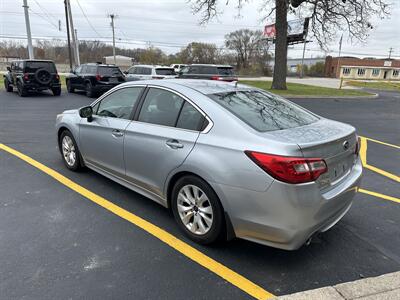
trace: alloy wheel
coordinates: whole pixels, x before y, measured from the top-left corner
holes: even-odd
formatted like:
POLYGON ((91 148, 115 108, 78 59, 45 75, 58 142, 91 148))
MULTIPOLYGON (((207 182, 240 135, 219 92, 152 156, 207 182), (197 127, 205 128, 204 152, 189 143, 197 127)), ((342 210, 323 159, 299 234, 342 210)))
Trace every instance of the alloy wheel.
POLYGON ((179 216, 182 222, 188 230, 194 234, 199 235, 204 235, 210 230, 213 223, 213 211, 210 200, 204 192, 198 187, 194 185, 184 185, 180 190, 178 194, 177 203, 177 208, 179 216))
POLYGON ((62 141, 62 151, 65 162, 71 167, 74 166, 74 165, 76 161, 76 152, 74 144, 72 140, 69 136, 65 135, 62 141))

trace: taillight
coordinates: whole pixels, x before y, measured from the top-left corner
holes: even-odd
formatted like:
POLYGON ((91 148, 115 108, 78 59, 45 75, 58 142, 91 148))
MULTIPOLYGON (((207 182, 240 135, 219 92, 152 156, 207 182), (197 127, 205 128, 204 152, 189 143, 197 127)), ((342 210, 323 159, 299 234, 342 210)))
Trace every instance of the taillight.
POLYGON ((261 168, 273 177, 281 181, 289 183, 304 183, 317 180, 319 176, 327 171, 327 166, 324 160, 319 158, 313 158, 291 157, 268 154, 251 151, 245 151, 246 155, 261 168))
POLYGON ((58 82, 60 78, 58 74, 56 74, 55 77, 58 82))
POLYGON ((25 81, 29 80, 29 74, 27 73, 26 72, 23 76, 23 78, 25 81))
POLYGON ((356 140, 355 152, 354 152, 356 156, 358 156, 360 151, 361 144, 361 140, 359 136, 358 137, 357 135, 356 140))
POLYGON ((212 75, 211 80, 223 80, 223 78, 219 76, 213 76, 212 75))
POLYGON ((102 79, 102 76, 98 74, 96 74, 96 80, 99 81, 102 79))

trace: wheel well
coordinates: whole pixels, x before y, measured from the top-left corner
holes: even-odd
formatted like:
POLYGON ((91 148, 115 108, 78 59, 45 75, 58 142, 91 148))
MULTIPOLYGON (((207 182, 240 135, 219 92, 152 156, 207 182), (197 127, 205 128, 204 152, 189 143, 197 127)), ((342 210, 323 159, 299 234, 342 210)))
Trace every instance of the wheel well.
POLYGON ((60 137, 62 133, 62 132, 66 131, 70 131, 69 130, 68 128, 63 126, 64 127, 60 127, 57 134, 58 140, 58 145, 60 142, 60 137))

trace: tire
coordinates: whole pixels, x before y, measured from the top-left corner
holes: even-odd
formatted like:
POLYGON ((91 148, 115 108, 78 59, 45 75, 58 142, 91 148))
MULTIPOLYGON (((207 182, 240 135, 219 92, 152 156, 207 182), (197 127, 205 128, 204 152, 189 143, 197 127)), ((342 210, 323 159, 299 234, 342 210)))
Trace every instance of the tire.
POLYGON ((62 157, 64 163, 69 170, 74 171, 79 171, 83 167, 81 155, 75 140, 71 132, 65 129, 61 134, 59 140, 59 147, 62 157))
POLYGON ((21 97, 26 97, 28 94, 27 90, 23 87, 23 84, 19 81, 18 80, 17 85, 18 95, 21 97))
POLYGON ((7 78, 4 78, 4 85, 7 92, 13 92, 13 88, 10 84, 7 78))
POLYGON ((225 226, 224 211, 218 197, 212 188, 203 180, 198 177, 190 175, 180 178, 173 187, 171 195, 171 207, 176 221, 181 230, 192 240, 201 244, 211 244, 216 242, 222 240, 225 232, 225 226), (199 193, 197 199, 195 195, 196 189, 199 193), (181 195, 187 195, 186 199, 181 195), (192 203, 197 201, 197 204, 192 203))
POLYGON ((71 85, 71 84, 69 80, 66 81, 67 91, 69 93, 74 93, 75 91, 75 90, 71 85))
POLYGON ((92 86, 90 82, 87 82, 85 85, 85 89, 86 95, 87 97, 92 98, 95 96, 94 93, 92 86))
POLYGON ((59 87, 55 88, 52 88, 52 92, 54 96, 60 96, 61 94, 61 88, 59 87))

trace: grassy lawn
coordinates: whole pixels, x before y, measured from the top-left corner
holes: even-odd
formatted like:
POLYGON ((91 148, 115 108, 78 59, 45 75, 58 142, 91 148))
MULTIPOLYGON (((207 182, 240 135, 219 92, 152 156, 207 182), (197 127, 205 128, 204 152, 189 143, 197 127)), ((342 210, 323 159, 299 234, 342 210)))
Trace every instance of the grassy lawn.
POLYGON ((400 91, 400 82, 386 82, 388 81, 383 82, 383 81, 376 82, 370 81, 372 82, 364 81, 346 81, 345 84, 348 85, 358 87, 368 88, 382 90, 391 90, 400 91))
POLYGON ((354 90, 338 89, 322 87, 301 84, 295 83, 287 83, 287 90, 279 90, 271 89, 272 82, 268 81, 244 81, 246 80, 238 82, 249 85, 266 90, 273 93, 284 96, 346 96, 361 96, 372 95, 369 93, 364 91, 354 90))

